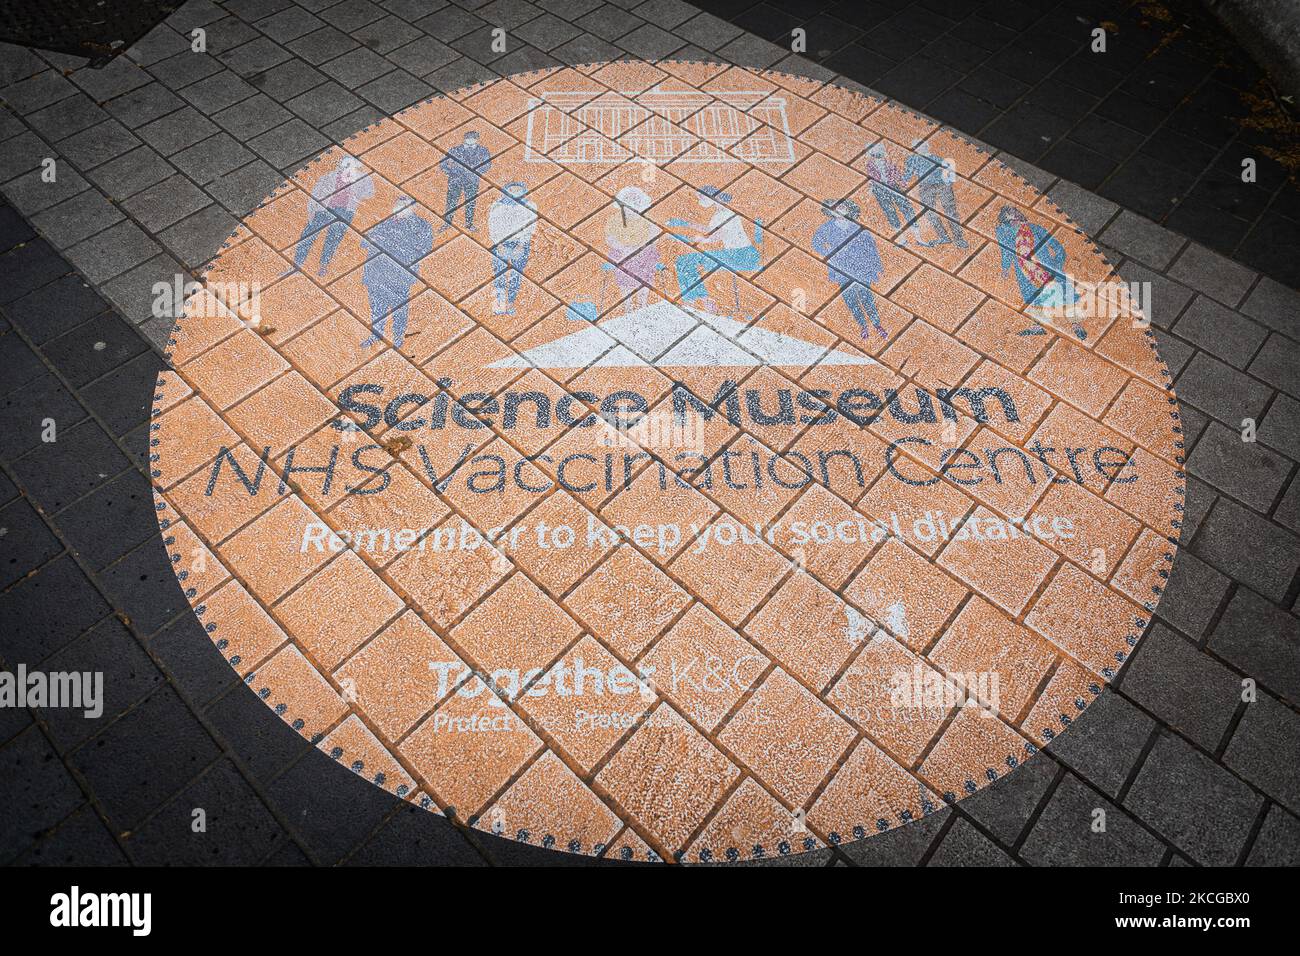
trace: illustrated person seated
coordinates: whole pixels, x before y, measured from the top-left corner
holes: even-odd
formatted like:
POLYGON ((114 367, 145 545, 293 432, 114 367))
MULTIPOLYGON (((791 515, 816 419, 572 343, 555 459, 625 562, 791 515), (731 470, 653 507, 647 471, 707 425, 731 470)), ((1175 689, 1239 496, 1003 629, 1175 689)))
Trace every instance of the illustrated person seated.
POLYGON ((858 323, 862 338, 869 338, 873 327, 883 340, 887 335, 879 316, 870 285, 880 277, 884 267, 873 235, 859 224, 860 208, 853 200, 845 198, 837 201, 825 200, 822 209, 827 218, 814 233, 812 240, 813 250, 828 261, 828 279, 838 285, 843 302, 858 323))
POLYGON ((489 210, 488 229, 494 260, 494 315, 513 315, 524 272, 530 256, 532 240, 538 220, 537 207, 527 196, 527 185, 521 182, 512 182, 505 187, 502 197, 495 202, 489 210))
MULTIPOLYGON (((1042 324, 1050 326, 1056 313, 1070 321, 1075 335, 1081 340, 1086 340, 1088 334, 1077 318, 1074 307, 1079 297, 1073 279, 1065 272, 1067 256, 1064 246, 1043 227, 1029 221, 1022 211, 1009 204, 1002 206, 994 236, 1001 249, 1001 272, 1004 276, 1013 270, 1026 312, 1042 324)), ((1023 335, 1047 334, 1043 328, 1034 325, 1018 334, 1023 335)))
POLYGON ((371 197, 374 192, 372 180, 360 161, 350 156, 343 156, 333 171, 323 174, 313 186, 308 203, 308 217, 295 249, 294 266, 283 274, 289 275, 303 267, 319 238, 324 237, 319 263, 318 275, 323 277, 361 202, 371 197))
POLYGON ((914 146, 915 152, 905 168, 905 173, 914 172, 918 177, 917 195, 924 208, 923 216, 933 227, 936 237, 923 245, 932 246, 954 243, 961 249, 968 246, 961 226, 954 189, 957 176, 953 159, 934 156, 926 142, 919 142, 914 146))
POLYGON ((392 316, 392 342, 399 349, 404 341, 409 315, 410 290, 417 280, 420 261, 431 253, 433 244, 433 229, 430 223, 416 214, 414 200, 401 195, 394 203, 392 215, 369 229, 364 235, 363 247, 369 255, 363 268, 362 280, 367 290, 371 319, 371 335, 359 344, 365 349, 380 342, 385 335, 388 318, 392 316))
POLYGON ((441 231, 451 228, 454 222, 456 208, 463 200, 465 228, 469 231, 474 231, 474 214, 481 177, 489 171, 491 164, 489 151, 479 143, 479 134, 472 130, 465 133, 462 143, 450 149, 439 165, 439 169, 446 174, 448 182, 445 206, 441 231))
MULTIPOLYGON (((868 147, 866 167, 872 193, 887 221, 893 228, 900 229, 909 224, 908 231, 915 242, 922 244, 918 223, 913 221, 916 214, 915 208, 905 194, 911 177, 890 160, 883 143, 878 142, 868 147)), ((907 245, 907 238, 900 236, 896 241, 901 245, 907 245)))
POLYGON ((646 308, 650 291, 654 287, 658 271, 663 268, 658 250, 654 243, 660 229, 643 215, 652 204, 650 196, 636 186, 626 186, 617 193, 605 229, 608 257, 617 267, 612 270, 621 295, 626 298, 625 312, 632 310, 632 292, 636 291, 636 309, 646 308))
POLYGON ((698 204, 707 211, 713 210, 709 222, 702 224, 676 219, 668 221, 671 228, 689 230, 681 236, 699 246, 711 245, 718 247, 711 251, 686 253, 675 257, 674 265, 681 299, 684 304, 692 304, 713 312, 718 311, 703 282, 704 277, 720 267, 733 274, 757 271, 761 266, 761 256, 745 227, 743 219, 726 205, 732 201, 731 195, 714 186, 703 186, 698 191, 698 204))

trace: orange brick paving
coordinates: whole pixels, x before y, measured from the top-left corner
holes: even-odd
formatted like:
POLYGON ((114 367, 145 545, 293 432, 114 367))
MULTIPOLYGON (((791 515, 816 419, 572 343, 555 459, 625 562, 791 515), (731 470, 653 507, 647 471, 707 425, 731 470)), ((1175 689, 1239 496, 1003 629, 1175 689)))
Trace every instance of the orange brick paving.
MULTIPOLYGON (((312 186, 345 152, 336 147, 284 185, 234 233, 176 330, 155 413, 154 475, 160 523, 177 537, 197 614, 244 681, 301 734, 377 785, 476 828, 558 849, 634 859, 746 860, 865 837, 921 816, 1015 769, 1095 697, 1141 634, 1172 560, 1183 486, 1177 407, 1150 335, 1128 310, 1085 319, 1083 341, 1066 324, 1037 336, 998 243, 998 214, 1008 203, 1061 242, 1077 280, 1102 281, 1111 267, 1050 201, 962 139, 892 105, 802 78, 703 64, 620 64, 521 75, 408 109, 346 143, 374 182, 327 270, 290 269, 312 186), (698 216, 697 187, 726 188, 749 236, 764 229, 758 273, 712 273, 705 290, 746 326, 736 342, 757 348, 760 332, 815 346, 819 358, 778 364, 619 364, 530 368, 522 355, 577 331, 566 304, 597 299, 602 330, 636 298, 607 276, 604 233, 615 193, 632 184, 651 195, 650 223, 698 216), (785 103, 785 129, 758 119, 730 154, 705 163, 687 116, 644 123, 685 145, 671 162, 550 162, 530 141, 529 110, 556 91, 636 110, 660 91, 702 91, 713 104, 744 92, 785 103), (899 164, 920 139, 953 162, 966 245, 917 246, 884 215, 870 188, 867 146, 880 145, 899 164), (412 287, 407 340, 360 347, 369 327, 363 236, 405 193, 436 232, 412 287), (989 385, 1012 396, 1019 420, 943 413, 933 424, 882 412, 864 422, 758 424, 747 396, 770 416, 784 393, 897 392, 904 412, 935 390, 989 385), (879 247, 884 271, 872 286, 886 336, 862 336, 809 240, 827 198, 854 197, 879 247), (514 314, 496 314, 488 210, 512 181, 525 181, 540 218, 514 314), (648 431, 672 419, 674 381, 708 400, 727 379, 738 384, 739 423, 716 414, 699 432, 710 467, 676 481, 648 431), (472 128, 492 154, 470 231, 460 208, 441 230, 444 181, 438 165, 472 128), (950 540, 959 522, 1073 520, 1075 537, 950 540), (335 407, 345 387, 382 384, 379 408, 398 395, 426 396, 373 423, 335 407), (591 416, 620 390, 646 398, 646 434, 612 428, 591 416), (302 550, 303 535, 353 534, 359 529, 409 530, 405 551, 378 552, 356 537, 302 550), (500 427, 506 392, 540 395, 554 413, 545 427, 521 401, 517 428, 500 427), (1091 458, 1103 444, 1133 455, 1134 482, 1091 458), (740 149, 768 149, 789 132, 790 157, 742 162, 740 149), (500 494, 477 492, 498 459, 508 474, 500 494), (440 397, 447 420, 476 426, 421 427, 440 397), (1032 442, 1062 451, 1050 470, 1032 456, 1032 442), (259 284, 260 309, 231 291, 237 282, 259 284), (543 526, 584 539, 567 546, 532 531, 543 526), (792 523, 856 537, 797 537, 792 523), (441 552, 432 542, 468 539, 478 546, 441 552), (903 685, 925 699, 901 704, 892 692, 903 685), (354 419, 361 431, 336 430, 332 418, 354 419), (873 526, 907 530, 871 540, 873 526)), ((572 116, 553 154, 607 156, 620 145, 572 116)), ((648 301, 683 305, 670 265, 648 301)), ((665 264, 691 249, 663 231, 654 241, 665 264)), ((920 185, 906 195, 923 212, 920 185)))

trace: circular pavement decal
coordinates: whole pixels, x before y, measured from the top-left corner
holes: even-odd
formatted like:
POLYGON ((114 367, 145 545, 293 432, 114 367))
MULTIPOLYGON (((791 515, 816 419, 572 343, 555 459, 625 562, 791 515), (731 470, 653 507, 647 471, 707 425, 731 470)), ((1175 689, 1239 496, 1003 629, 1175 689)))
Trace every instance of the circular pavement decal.
POLYGON ((1008 774, 1069 725, 1115 674, 1146 627, 1173 559, 1184 486, 1178 408, 1139 303, 1085 235, 1047 198, 971 143, 894 104, 803 78, 710 63, 613 63, 515 76, 412 107, 323 154, 247 216, 187 302, 158 391, 150 453, 162 531, 182 586, 213 643, 266 705, 340 763, 386 790, 482 831, 561 850, 624 859, 732 860, 770 857, 863 838, 921 817, 1008 774))

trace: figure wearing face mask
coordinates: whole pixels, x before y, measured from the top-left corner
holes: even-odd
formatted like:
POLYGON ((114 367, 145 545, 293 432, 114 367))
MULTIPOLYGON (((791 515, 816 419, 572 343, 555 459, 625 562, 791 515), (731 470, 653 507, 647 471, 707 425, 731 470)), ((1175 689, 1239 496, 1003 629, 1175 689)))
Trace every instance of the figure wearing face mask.
POLYGON ((859 326, 862 338, 869 338, 873 328, 883 340, 888 335, 881 322, 870 286, 881 276, 883 266, 878 248, 871 233, 859 224, 860 209, 850 198, 837 201, 827 200, 822 204, 827 220, 816 231, 812 239, 813 250, 826 259, 829 279, 839 286, 841 298, 859 326))
POLYGON ((527 196, 527 185, 521 182, 513 182, 506 186, 502 197, 495 202, 489 211, 488 227, 494 260, 494 314, 514 314, 516 301, 531 251, 532 240, 538 220, 537 207, 527 196))

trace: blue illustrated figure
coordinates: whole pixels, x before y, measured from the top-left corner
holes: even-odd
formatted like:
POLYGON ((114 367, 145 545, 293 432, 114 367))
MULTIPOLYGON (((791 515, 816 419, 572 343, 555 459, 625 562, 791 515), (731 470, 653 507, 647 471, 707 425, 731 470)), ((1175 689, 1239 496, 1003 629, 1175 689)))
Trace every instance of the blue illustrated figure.
POLYGON ((530 256, 532 239, 538 219, 536 205, 527 198, 527 185, 521 182, 513 182, 506 186, 502 197, 494 203, 489 211, 488 228, 494 259, 494 283, 495 295, 494 314, 513 314, 524 271, 530 256))
MULTIPOLYGON (((915 173, 914 156, 908 161, 908 171, 901 170, 889 158, 883 143, 875 143, 867 149, 866 169, 871 185, 871 191, 887 221, 893 228, 899 229, 911 222, 909 233, 918 244, 922 244, 918 224, 912 221, 916 214, 914 206, 905 194, 909 181, 915 173)), ((901 245, 907 245, 907 237, 899 237, 896 241, 901 245)), ((932 167, 930 160, 926 159, 926 172, 932 167)))
POLYGON ((334 171, 321 176, 313 187, 308 204, 308 219, 296 245, 293 268, 286 271, 285 276, 301 269, 310 255, 319 237, 325 235, 317 275, 324 275, 361 202, 373 195, 374 189, 369 175, 358 160, 350 156, 343 156, 334 171))
POLYGON ((491 166, 489 151, 479 143, 478 132, 467 131, 461 144, 450 149, 438 167, 447 175, 448 183, 443 225, 439 231, 447 230, 452 226, 457 205, 464 201, 466 229, 472 232, 475 207, 481 176, 487 173, 491 166))
POLYGON ((431 224, 415 214, 414 201, 408 197, 399 197, 394 204, 392 215, 365 232, 364 248, 370 255, 363 268, 362 280, 367 290, 371 316, 371 335, 360 344, 364 349, 376 344, 383 338, 389 315, 393 320, 393 345, 399 349, 403 344, 407 325, 410 291, 419 272, 419 262, 433 250, 433 232, 431 224))
MULTIPOLYGON (((1027 313, 1044 323, 1048 311, 1059 311, 1071 320, 1074 333, 1081 340, 1087 339, 1087 333, 1074 315, 1074 305, 1079 299, 1072 279, 1065 271, 1067 256, 1064 246, 1043 227, 1029 221, 1021 211, 1009 204, 1000 210, 995 236, 1001 251, 1001 273, 1006 276, 1012 269, 1027 313)), ((1037 325, 1018 333, 1022 335, 1046 335, 1045 330, 1037 325)))
POLYGON ((758 271, 761 265, 761 255, 748 233, 743 220, 725 204, 732 201, 731 195, 713 186, 704 186, 698 190, 698 203, 705 210, 715 210, 706 224, 670 219, 669 227, 693 230, 694 235, 687 235, 682 238, 693 238, 697 244, 714 244, 719 247, 708 252, 693 252, 677 256, 674 263, 682 303, 704 300, 702 304, 709 312, 715 312, 717 307, 709 296, 703 281, 704 276, 719 268, 735 273, 758 271))
POLYGON ((828 261, 828 278, 839 286, 841 297, 859 325, 862 338, 868 338, 872 327, 883 338, 887 338, 869 285, 881 276, 883 266, 878 248, 871 233, 859 224, 860 209, 853 200, 843 199, 838 201, 826 200, 823 204, 823 211, 828 218, 816 231, 812 239, 812 249, 828 261))
POLYGON ((960 248, 968 247, 960 222, 954 190, 956 179, 955 165, 951 159, 934 156, 926 142, 919 142, 914 146, 915 152, 905 166, 904 173, 910 183, 910 176, 915 175, 918 181, 918 197, 925 210, 924 217, 932 224, 937 237, 925 245, 931 246, 954 243, 960 248))

